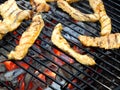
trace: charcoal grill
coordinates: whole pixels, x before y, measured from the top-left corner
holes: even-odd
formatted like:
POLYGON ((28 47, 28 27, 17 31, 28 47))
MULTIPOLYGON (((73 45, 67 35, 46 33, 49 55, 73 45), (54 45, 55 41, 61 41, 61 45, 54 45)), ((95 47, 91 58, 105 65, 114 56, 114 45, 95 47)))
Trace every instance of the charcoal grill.
MULTIPOLYGON (((18 66, 26 72, 25 75, 28 74, 30 75, 32 79, 36 80, 37 83, 41 83, 44 89, 46 90, 120 90, 120 49, 114 50, 106 50, 98 48, 88 48, 81 45, 77 38, 74 34, 75 33, 77 33, 77 35, 84 34, 92 36, 99 36, 100 28, 100 26, 98 22, 97 23, 93 23, 83 22, 84 26, 82 25, 70 18, 71 17, 57 7, 55 3, 50 3, 51 7, 51 10, 47 13, 42 13, 42 15, 46 25, 42 31, 38 38, 34 44, 30 49, 29 52, 25 58, 21 61, 11 61, 18 66), (72 47, 76 47, 84 54, 88 54, 92 56, 95 60, 98 63, 94 66, 86 66, 74 61, 74 63, 70 63, 67 59, 73 60, 75 59, 71 57, 60 50, 55 46, 52 44, 50 39, 52 31, 57 23, 61 23, 64 27, 64 29, 62 33, 63 35, 68 41, 72 47), (44 68, 43 67, 55 74, 56 74, 56 77, 54 78, 47 74, 40 68, 44 68), (32 69, 27 69, 22 66, 19 62, 22 62, 30 66, 28 67, 32 69), (43 80, 43 78, 39 78, 38 75, 39 74, 40 74, 47 78, 48 81, 43 80), (61 62, 64 62, 64 66, 60 64, 54 60, 55 58, 61 62), (58 51, 63 56, 60 56, 53 51, 58 51), (30 60, 34 61, 32 62, 34 63, 29 63, 30 60), (71 30, 73 33, 67 31, 71 30), (48 83, 48 82, 52 82, 53 83, 48 83), (37 72, 38 74, 34 74, 37 72), (46 87, 49 89, 45 89, 46 87)), ((16 43, 19 39, 19 36, 24 32, 31 21, 24 21, 18 29, 14 32, 8 33, 0 42, 0 48, 2 48, 0 51, 0 57, 1 62, 5 60, 7 60, 6 54, 12 50, 16 45, 16 43)), ((120 0, 103 0, 107 13, 110 17, 112 20, 112 33, 119 32, 120 32, 120 28, 119 24, 120 16, 119 17, 120 10, 117 8, 120 8, 120 0)), ((87 0, 72 4, 72 6, 86 13, 91 13, 92 11, 88 4, 87 0)), ((24 0, 19 0, 21 1, 17 1, 19 7, 23 9, 31 9, 30 3, 24 0)), ((0 80, 0 88, 4 87, 8 90, 15 90, 15 87, 11 85, 0 80)), ((40 90, 42 89, 38 89, 34 88, 30 90, 40 90)), ((0 0, 2 1, 0 3, 4 2, 4 0, 0 0)), ((27 88, 24 90, 28 90, 27 88)))

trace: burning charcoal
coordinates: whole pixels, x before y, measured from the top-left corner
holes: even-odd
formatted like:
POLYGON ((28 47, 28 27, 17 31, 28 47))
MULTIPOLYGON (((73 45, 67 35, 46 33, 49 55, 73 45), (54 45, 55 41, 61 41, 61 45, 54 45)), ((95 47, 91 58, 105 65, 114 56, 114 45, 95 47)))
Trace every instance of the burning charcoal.
MULTIPOLYGON (((0 63, 6 61, 6 58, 4 56, 0 55, 0 63)), ((0 54, 1 54, 1 53, 0 52, 0 54)))
POLYGON ((25 76, 25 83, 26 89, 24 90, 27 90, 29 84, 32 78, 32 74, 31 76, 28 72, 25 76))
POLYGON ((17 77, 16 79, 11 81, 11 83, 13 87, 17 87, 19 84, 18 79, 17 81, 17 77))
POLYGON ((6 70, 5 65, 2 63, 0 63, 0 73, 3 72, 7 71, 6 70))
POLYGON ((0 74, 0 80, 3 81, 11 81, 18 77, 20 75, 26 72, 22 69, 14 69, 16 70, 9 71, 3 74, 0 74))
MULTIPOLYGON (((34 88, 36 88, 40 87, 44 90, 45 87, 46 89, 46 85, 38 80, 36 79, 33 80, 34 88)), ((37 89, 33 89, 31 90, 35 90, 37 89)), ((42 78, 41 77, 41 79, 42 79, 42 78)))
MULTIPOLYGON (((3 51, 1 52, 0 52, 1 54, 6 55, 8 53, 5 49, 1 48, 0 47, 0 51, 3 51)), ((2 59, 1 57, 0 59, 2 59)), ((0 54, 0 56, 1 56, 1 55, 0 54)))
MULTIPOLYGON (((61 90, 60 87, 61 86, 56 83, 54 81, 51 86, 57 90, 61 90)), ((48 87, 43 90, 53 90, 49 87, 48 87)))
MULTIPOLYGON (((51 85, 54 89, 58 90, 62 90, 60 85, 56 84, 58 83, 53 82, 51 85)), ((65 81, 63 80, 59 82, 61 83, 60 84, 64 85, 65 83, 65 81)), ((49 86, 48 87, 43 90, 52 90, 49 86)))
POLYGON ((5 87, 0 87, 0 90, 9 90, 5 87))
MULTIPOLYGON (((33 76, 28 73, 25 75, 25 81, 24 79, 25 83, 26 88, 25 86, 26 89, 24 90, 27 90, 28 87, 31 80, 32 80, 33 76)), ((34 69, 30 67, 28 70, 32 73, 36 72, 35 71, 34 69)), ((31 64, 35 66, 36 66, 37 63, 35 62, 33 63, 31 64)))
POLYGON ((38 46, 34 45, 33 44, 32 48, 39 53, 41 53, 41 50, 36 47, 38 46))

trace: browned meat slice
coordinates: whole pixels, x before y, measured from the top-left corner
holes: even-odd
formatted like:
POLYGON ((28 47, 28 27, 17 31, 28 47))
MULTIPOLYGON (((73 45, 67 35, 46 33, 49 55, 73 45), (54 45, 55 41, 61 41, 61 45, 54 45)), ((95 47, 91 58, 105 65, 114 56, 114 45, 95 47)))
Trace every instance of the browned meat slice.
MULTIPOLYGON (((71 3, 76 2, 81 0, 64 0, 67 1, 69 3, 71 3)), ((46 2, 54 2, 59 0, 46 0, 46 2)))
POLYGON ((41 12, 48 12, 50 10, 50 6, 46 3, 46 0, 30 0, 30 2, 34 10, 35 9, 38 13, 41 12))
POLYGON ((72 3, 80 1, 81 0, 65 0, 69 3, 72 3))
POLYGON ((114 33, 116 34, 111 34, 104 36, 99 37, 95 37, 85 36, 81 35, 78 37, 80 41, 83 45, 88 46, 97 47, 107 49, 113 49, 117 48, 115 49, 120 48, 120 33, 114 33))
POLYGON ((85 14, 74 8, 69 5, 68 2, 67 2, 63 0, 58 0, 57 3, 59 8, 60 8, 64 11, 68 13, 70 16, 76 20, 81 21, 85 21, 94 22, 99 20, 99 14, 97 13, 89 14, 85 14))
POLYGON ((2 38, 5 34, 14 30, 18 28, 21 23, 24 19, 27 19, 31 17, 31 11, 29 10, 23 10, 18 7, 15 0, 9 0, 4 3, 0 5, 0 14, 3 18, 3 21, 0 21, 0 39, 2 39, 2 38))
POLYGON ((57 3, 59 8, 60 8, 64 11, 68 13, 70 16, 76 20, 81 21, 85 21, 94 22, 99 20, 99 21, 101 25, 101 30, 100 34, 102 35, 106 35, 111 33, 112 26, 111 25, 111 20, 106 13, 104 5, 102 1, 103 0, 89 0, 89 3, 94 12, 93 14, 85 14, 74 8, 69 5, 67 1, 66 3, 67 0, 66 1, 62 0, 58 0, 57 3))
POLYGON ((15 47, 15 50, 10 52, 10 54, 8 54, 8 59, 21 60, 25 57, 29 49, 33 44, 39 35, 41 31, 44 26, 44 22, 41 16, 42 15, 35 15, 33 18, 32 22, 29 28, 23 33, 18 46, 15 47))
POLYGON ((62 25, 61 24, 57 24, 54 29, 52 33, 52 35, 51 39, 53 44, 55 45, 60 49, 68 54, 73 57, 80 63, 86 65, 92 65, 97 64, 95 62, 90 56, 86 55, 82 55, 78 53, 71 48, 69 44, 66 40, 67 39, 64 39, 61 33, 62 29, 62 25))
POLYGON ((99 13, 100 18, 99 19, 101 26, 101 30, 100 34, 103 35, 107 35, 111 33, 112 26, 111 25, 111 20, 106 13, 106 11, 102 0, 89 0, 90 6, 94 8, 93 9, 95 13, 99 13))

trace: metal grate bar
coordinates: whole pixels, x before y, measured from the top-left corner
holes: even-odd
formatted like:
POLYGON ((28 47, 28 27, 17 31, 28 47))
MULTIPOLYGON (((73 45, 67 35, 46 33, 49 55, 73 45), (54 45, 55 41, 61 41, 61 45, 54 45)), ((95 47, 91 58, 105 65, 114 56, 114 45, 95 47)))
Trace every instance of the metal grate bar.
MULTIPOLYGON (((75 89, 83 90, 81 89, 85 86, 91 87, 92 89, 97 90, 96 86, 93 85, 85 80, 76 76, 80 75, 78 74, 82 74, 84 75, 94 82, 98 84, 106 89, 111 90, 110 86, 98 80, 92 76, 91 76, 86 72, 77 68, 65 60, 64 58, 60 57, 52 52, 51 50, 47 50, 44 46, 36 44, 34 44, 40 47, 42 49, 46 51, 51 55, 58 58, 59 59, 63 61, 68 65, 77 71, 77 73, 75 74, 72 73, 65 68, 64 68, 50 58, 36 50, 35 48, 31 47, 31 50, 37 53, 42 56, 47 60, 48 60, 52 63, 59 67, 59 69, 63 70, 70 75, 71 75, 71 77, 70 79, 63 76, 60 73, 53 70, 47 66, 42 61, 32 57, 29 54, 26 56, 30 57, 36 62, 53 72, 58 76, 65 80, 67 82, 64 85, 47 75, 43 72, 41 71, 36 67, 31 64, 30 64, 24 59, 23 58, 23 62, 27 64, 32 68, 35 70, 37 70, 39 73, 44 75, 51 80, 59 85, 60 85, 61 89, 66 89, 68 86, 68 84, 71 84, 77 88, 75 89), (75 78, 82 82, 82 84, 80 85, 78 85, 75 83, 71 81, 75 78)), ((120 72, 120 68, 119 67, 112 64, 108 61, 104 60, 100 57, 79 45, 73 41, 71 41, 67 39, 71 44, 76 46, 86 52, 95 57, 95 59, 97 62, 101 62, 103 63, 101 66, 100 64, 96 64, 96 68, 102 69, 102 71, 107 73, 111 75, 109 76, 113 76, 113 78, 120 80, 120 76, 106 68, 107 67, 111 67, 111 69, 116 70, 114 71, 120 72), (103 64, 105 65, 104 67, 103 64)), ((82 27, 80 28, 84 29, 90 33, 95 36, 98 36, 98 34, 96 34, 91 31, 87 30, 83 27, 73 22, 73 21, 66 18, 59 14, 56 14, 56 13, 58 10, 55 11, 54 10, 52 14, 49 14, 45 13, 46 16, 58 22, 59 22, 68 27, 72 30, 78 33, 78 34, 82 34, 83 33, 79 32, 73 28, 72 28, 65 23, 60 20, 62 18, 66 19, 64 20, 69 20, 69 21, 77 26, 82 27), (60 18, 59 19, 57 18, 56 17, 56 16, 60 18)), ((107 81, 111 84, 115 86, 115 87, 120 85, 119 84, 116 80, 115 82, 110 78, 106 76, 102 73, 97 72, 93 67, 92 67, 81 65, 82 66, 91 71, 100 78, 102 78, 107 81)), ((101 54, 99 55, 103 55, 108 58, 114 61, 116 65, 117 64, 120 64, 120 61, 115 58, 112 56, 108 55, 99 49, 95 48, 95 52, 101 54)), ((15 61, 12 61, 21 68, 25 70, 26 72, 30 74, 38 80, 46 85, 47 85, 47 82, 45 82, 39 78, 33 73, 32 73, 24 68, 15 61)), ((64 52, 59 49, 52 44, 53 43, 48 42, 44 39, 39 36, 38 39, 47 44, 53 48, 55 48, 61 52, 64 53, 64 52)), ((56 24, 53 23, 49 20, 45 18, 44 19, 45 23, 50 23, 48 24, 52 25, 52 28, 45 26, 45 29, 50 30, 48 31, 52 32, 52 30, 56 24)), ((111 17, 112 21, 113 19, 113 27, 118 29, 117 31, 119 32, 119 26, 118 26, 115 24, 114 23, 118 23, 119 24, 120 22, 117 20, 112 16, 111 17)), ((20 27, 21 29, 25 30, 27 29, 23 26, 28 26, 27 23, 23 23, 20 27)), ((120 16, 112 12, 108 9, 107 12, 110 14, 115 15, 115 17, 119 17, 120 16)), ((99 31, 101 31, 97 28, 93 26, 88 23, 84 23, 96 30, 99 31)), ((52 35, 46 33, 42 31, 41 34, 47 36, 49 39, 51 36, 52 35)), ((118 52, 110 50, 111 53, 117 55, 117 57, 120 56, 120 54, 118 52)), ((86 12, 91 12, 77 5, 76 6, 74 6, 80 9, 81 9, 86 12)), ((71 34, 63 30, 63 32, 64 32, 75 38, 77 40, 79 39, 77 38, 71 34)), ((11 37, 15 39, 13 40, 19 40, 16 37, 16 36, 10 34, 11 37)), ((18 4, 21 8, 26 9, 28 8, 20 4, 18 4)), ((120 6, 116 2, 110 1, 112 3, 116 5, 116 6, 120 6)), ((10 42, 6 41, 9 44, 13 46, 17 46, 16 45, 10 42)), ((86 8, 88 8, 87 4, 83 3, 82 5, 86 8)), ((111 5, 112 9, 115 9, 115 11, 120 12, 120 11, 112 6, 111 5)), ((106 1, 105 5, 109 8, 110 6, 106 1)), ((49 86, 50 88, 54 90, 56 90, 55 88, 50 85, 49 86)), ((11 51, 7 49, 6 48, 5 46, 1 46, 7 51, 11 51)), ((17 31, 18 32, 18 36, 21 35, 21 32, 17 31)), ((22 2, 26 3, 26 1, 22 0, 22 2)), ((116 32, 115 30, 112 32, 116 32)), ((64 54, 68 56, 70 55, 64 54)), ((2 56, 6 57, 5 55, 2 56)), ((74 59, 71 57, 70 57, 70 58, 74 59)), ((29 4, 28 2, 27 4, 29 4)))
MULTIPOLYGON (((112 56, 107 55, 103 52, 100 50, 98 51, 107 57, 111 59, 112 58, 115 62, 120 63, 120 61, 117 60, 117 59, 110 57, 112 56)), ((69 21, 82 28, 84 29, 86 28, 84 28, 70 20, 60 15, 59 16, 64 18, 69 21)), ((85 30, 92 34, 96 36, 97 36, 99 35, 95 34, 88 30, 85 30)), ((51 25, 56 25, 46 19, 44 20, 47 21, 49 23, 51 23, 51 25)), ((119 53, 115 52, 113 53, 117 53, 117 55, 119 55, 120 56, 120 54, 118 54, 119 53)), ((74 31, 78 32, 79 34, 79 32, 74 29, 74 31)), ((96 28, 94 27, 94 29, 98 29, 96 28)), ((86 24, 88 25, 87 22, 86 24)), ((92 25, 91 27, 93 27, 92 25)), ((67 33, 67 32, 66 31, 66 33, 67 33)), ((80 32, 80 34, 81 34, 81 33, 80 32)), ((71 34, 70 33, 70 35, 71 35, 71 34)))
POLYGON ((0 80, 0 84, 3 86, 4 86, 9 90, 13 90, 12 87, 9 86, 8 88, 8 85, 7 85, 1 81, 0 80))
MULTIPOLYGON (((34 69, 41 73, 50 79, 52 80, 55 80, 45 74, 35 67, 25 61, 24 59, 22 61, 24 62, 33 68, 34 69)), ((40 62, 39 61, 33 58, 37 62, 43 65, 43 66, 47 67, 49 70, 50 68, 48 68, 47 66, 40 62)), ((15 45, 13 43, 9 42, 11 45, 15 47, 15 45)), ((8 51, 10 51, 3 46, 4 49, 8 51)), ((62 86, 59 82, 55 81, 58 84, 62 86)), ((40 79, 46 85, 48 84, 40 79)), ((27 55, 32 58, 30 55, 27 55)), ((15 39, 17 38, 14 37, 15 39)), ((4 55, 7 58, 6 56, 4 55)), ((33 74, 35 76, 34 74, 33 74)), ((15 63, 16 64, 16 63, 15 63)), ((20 65, 19 66, 20 66, 20 65)), ((36 76, 37 77, 37 76, 36 76)), ((38 79, 38 78, 37 79, 38 79)))
MULTIPOLYGON (((65 25, 67 25, 63 23, 63 22, 56 19, 56 21, 58 21, 65 25)), ((116 62, 120 63, 119 61, 114 59, 116 62)), ((70 28, 69 25, 68 27, 70 28)), ((74 35, 73 37, 75 38, 74 35)), ((73 29, 72 27, 71 29, 73 29)), ((80 34, 81 34, 81 33, 80 32, 80 34)), ((103 53, 102 52, 102 54, 103 54, 103 53)), ((104 53, 104 55, 105 55, 105 54, 104 53)), ((107 56, 108 56, 108 55, 107 54, 107 56)))
MULTIPOLYGON (((34 74, 24 68, 15 61, 11 61, 21 68, 31 75, 38 80, 46 85, 48 84, 39 78, 34 74)), ((2 49, 3 47, 6 51, 10 51, 3 46, 2 49)), ((49 86, 51 89, 55 90, 57 89, 55 89, 51 86, 49 86)), ((30 65, 30 64, 26 62, 23 60, 23 62, 24 62, 29 65, 30 65)), ((2 54, 6 59, 7 57, 7 56, 2 54)), ((32 68, 34 69, 33 65, 32 68)), ((43 71, 42 74, 44 74, 43 71)), ((38 68, 37 70, 39 71, 38 68)), ((14 45, 13 44, 13 46, 14 46, 14 45)), ((45 76, 46 76, 46 75, 45 74, 45 76)), ((48 76, 47 75, 47 77, 48 77, 48 76)), ((51 78, 50 77, 50 79, 51 79, 51 78)))
MULTIPOLYGON (((71 75, 73 75, 72 72, 71 75)), ((90 87, 92 86, 90 85, 89 85, 90 87)), ((15 38, 14 35, 13 37, 15 38)), ((48 57, 47 59, 49 59, 48 57)), ((59 75, 58 73, 57 75, 59 75)), ((19 32, 18 31, 18 33, 19 33, 19 32)), ((12 44, 12 43, 11 42, 11 44, 12 44)), ((40 63, 40 62, 39 61, 39 63, 40 63)), ((42 63, 41 62, 41 64, 42 64, 42 63)), ((45 65, 44 64, 44 66, 45 66, 45 65)), ((42 73, 42 72, 41 71, 41 73, 42 73)), ((69 71, 69 73, 70 73, 70 72, 69 71)), ((89 75, 89 77, 90 77, 90 76, 89 75)), ((63 78, 63 77, 62 76, 62 78, 63 78)), ((76 76, 76 78, 77 78, 77 77, 76 76)), ((71 82, 70 81, 70 83, 71 83, 71 82)), ((86 83, 87 85, 87 82, 86 83)))
MULTIPOLYGON (((89 11, 85 9, 83 8, 85 7, 81 7, 78 5, 73 5, 76 7, 82 10, 84 10, 89 13, 89 11)), ((119 21, 115 19, 111 16, 111 19, 117 23, 120 23, 119 21)), ((116 13, 113 13, 109 10, 106 11, 112 15, 119 16, 114 14, 116 13)), ((113 25, 114 27, 119 29, 118 26, 117 27, 114 23, 113 25)), ((87 8, 89 8, 88 5, 84 4, 81 4, 87 6, 87 8)), ((100 31, 99 29, 98 31, 100 31)), ((113 30, 113 32, 114 32, 114 31, 113 30)))
MULTIPOLYGON (((92 55, 94 55, 92 53, 85 49, 76 44, 76 43, 69 40, 67 41, 69 41, 75 45, 86 51, 88 53, 92 55)), ((103 60, 102 59, 103 62, 109 65, 115 69, 119 71, 120 71, 120 69, 113 65, 103 60)), ((67 25, 66 24, 59 20, 57 18, 50 15, 48 16, 59 22, 63 24, 63 25, 67 25)), ((94 56, 101 60, 100 58, 95 55, 94 56)), ((72 28, 68 26, 69 28, 74 29, 72 28)), ((73 36, 73 37, 77 39, 77 38, 73 36)), ((68 34, 69 34, 69 33, 68 32, 68 34)))
MULTIPOLYGON (((33 50, 40 54, 44 57, 49 60, 56 65, 60 67, 59 68, 63 69, 65 71, 74 77, 80 80, 86 84, 91 87, 91 84, 90 86, 87 82, 86 82, 77 77, 70 72, 69 72, 65 69, 61 67, 63 66, 61 66, 50 59, 46 56, 42 54, 35 50, 33 50)), ((38 45, 40 47, 45 50, 49 52, 53 55, 55 56, 57 56, 50 51, 45 49, 47 48, 42 47, 44 46, 38 45)), ((38 39, 40 39, 46 43, 50 45, 50 44, 45 41, 41 38, 38 39)), ((55 72, 58 76, 59 74, 55 72)), ((92 76, 86 75, 90 77, 92 76)), ((95 89, 95 87, 92 87, 93 88, 95 89)), ((59 58, 58 55, 57 57, 59 58)), ((23 26, 22 28, 24 28, 23 26)), ((68 63, 67 61, 66 63, 68 63)), ((19 33, 19 32, 18 31, 18 33, 19 33)), ((62 59, 62 58, 61 57, 61 59, 62 59)), ((64 61, 65 61, 65 60, 64 59, 64 61)), ((40 63, 40 62, 39 61, 39 63, 40 63)), ((69 65, 70 65, 70 64, 69 63, 69 65)), ((62 78, 63 78, 63 77, 62 76, 62 78)), ((70 81, 70 83, 71 83, 71 82, 70 81)))
MULTIPOLYGON (((95 73, 100 74, 100 76, 104 77, 105 79, 111 82, 112 81, 99 73, 95 71, 95 73)), ((50 45, 52 44, 50 44, 46 41, 44 39, 40 38, 41 40, 50 45)), ((42 32, 43 34, 47 36, 46 34, 42 32)), ((87 68, 89 68, 88 66, 87 68)), ((118 85, 117 83, 116 85, 118 85)), ((47 27, 47 29, 48 29, 48 28, 47 27)), ((49 37, 49 36, 48 35, 48 37, 49 37)), ((75 67, 74 66, 74 68, 75 68, 75 67)), ((94 70, 93 69, 93 71, 94 71, 94 70)))
MULTIPOLYGON (((113 1, 114 0, 109 0, 111 3, 116 5, 120 7, 120 5, 113 1)), ((118 9, 118 11, 119 11, 119 10, 118 9)))
MULTIPOLYGON (((80 89, 80 87, 74 83, 72 83, 69 79, 65 78, 58 73, 54 71, 41 62, 33 58, 33 60, 34 60, 42 65, 50 70, 55 73, 59 76, 66 80, 66 81, 70 83, 79 89, 80 89)), ((22 61, 24 62, 39 72, 43 74, 47 77, 55 82, 61 86, 62 86, 60 83, 53 79, 48 76, 42 72, 38 69, 28 63, 24 60, 22 61)), ((13 43, 9 42, 7 43, 9 43, 13 46, 15 46, 13 43)), ((48 84, 40 79, 44 84, 46 85, 48 84)), ((3 45, 3 48, 8 51, 10 50, 6 49, 3 45)), ((36 76, 34 74, 30 73, 31 74, 34 76, 36 76)), ((69 72, 69 74, 73 75, 73 74, 69 72)), ((92 86, 88 84, 91 88, 92 86)), ((84 82, 87 84, 87 82, 83 81, 84 82)), ((38 77, 37 77, 36 75, 37 79, 39 79, 38 77)), ((30 57, 32 56, 27 55, 30 57)), ((16 39, 13 35, 12 37, 14 37, 16 39)), ((5 55, 4 56, 7 58, 5 55)), ((21 67, 20 64, 19 66, 21 67)), ((48 57, 47 59, 49 59, 48 57)), ((33 49, 32 48, 32 50, 33 50, 33 49)), ((34 51, 35 51, 35 50, 34 49, 34 51)), ((39 52, 38 51, 38 53, 39 53, 39 52)), ((16 64, 16 63, 15 62, 15 64, 16 64)), ((27 70, 26 69, 26 71, 27 71, 27 70)))

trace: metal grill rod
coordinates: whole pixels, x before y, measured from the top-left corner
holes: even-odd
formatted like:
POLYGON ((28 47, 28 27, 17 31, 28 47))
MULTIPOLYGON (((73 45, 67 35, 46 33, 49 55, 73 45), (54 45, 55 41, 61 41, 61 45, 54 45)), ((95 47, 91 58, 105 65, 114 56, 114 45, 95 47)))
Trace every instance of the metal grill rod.
MULTIPOLYGON (((84 9, 84 8, 77 5, 74 5, 74 6, 87 12, 90 12, 88 10, 84 9)), ((120 22, 112 17, 110 18, 117 23, 120 23, 120 22)), ((119 16, 109 10, 106 11, 114 15, 119 16)), ((114 27, 119 29, 118 26, 117 27, 114 23, 113 25, 114 27)), ((87 5, 83 4, 84 5, 88 8, 89 8, 87 5)), ((100 30, 101 29, 97 30, 100 31, 100 30)), ((114 31, 113 30, 113 32, 114 32, 114 31)))
MULTIPOLYGON (((80 89, 80 87, 74 83, 73 83, 69 80, 60 75, 60 74, 54 71, 45 65, 45 64, 42 63, 41 62, 31 57, 30 55, 29 57, 30 57, 35 60, 37 62, 43 65, 42 65, 58 75, 59 76, 66 80, 67 82, 71 83, 73 85, 79 89, 80 89)), ((61 86, 62 86, 60 83, 45 74, 36 68, 31 65, 24 60, 23 60, 27 64, 33 68, 38 70, 39 73, 39 72, 45 75, 44 75, 55 82, 61 86)), ((16 46, 14 44, 9 42, 12 46, 16 46)), ((10 51, 4 47, 3 47, 5 50, 10 51)), ((91 85, 87 84, 92 87, 91 85)), ((19 65, 20 67, 23 67, 19 65)), ((17 38, 14 37, 15 39, 17 38)), ((32 74, 33 76, 34 74, 32 74)), ((88 83, 86 82, 86 84, 88 83)), ((39 79, 39 78, 36 78, 39 79)), ((43 82, 45 83, 44 81, 43 82)), ((36 76, 36 77, 38 77, 36 76)), ((4 55, 5 56, 5 55, 4 55)), ((6 57, 7 58, 7 57, 6 57)), ((16 63, 15 64, 16 64, 16 63)), ((18 65, 18 64, 17 64, 18 65)), ((31 73, 30 74, 31 74, 31 73)), ((42 81, 42 80, 41 81, 42 81)), ((84 81, 83 81, 84 82, 84 81)), ((46 84, 47 85, 47 84, 46 84)), ((96 90, 96 89, 95 90, 96 90)))
MULTIPOLYGON (((35 78, 46 85, 48 84, 39 78, 34 74, 24 68, 16 62, 11 60, 11 61, 24 70, 35 78)), ((55 89, 51 86, 49 86, 51 89, 55 90, 57 89, 55 89)), ((6 58, 7 58, 6 55, 1 54, 6 58)), ((3 47, 5 50, 9 51, 9 50, 3 47)), ((29 63, 25 63, 28 64, 29 66, 29 63)), ((42 74, 44 74, 43 72, 42 74)), ((24 60, 23 61, 24 63, 24 60)), ((32 68, 33 68, 33 67, 32 66, 32 68)))
MULTIPOLYGON (((18 31, 18 33, 19 33, 19 32, 18 31)), ((11 42, 11 44, 12 44, 12 43, 11 42)))
MULTIPOLYGON (((88 53, 94 56, 105 63, 109 65, 113 68, 119 71, 120 71, 120 69, 113 65, 105 61, 100 59, 101 58, 97 56, 85 49, 80 46, 74 42, 73 42, 69 40, 68 41, 70 42, 82 49, 88 53)), ((53 20, 55 20, 62 23, 63 25, 67 25, 65 24, 61 21, 58 21, 55 17, 48 15, 53 18, 55 19, 53 20)), ((72 28, 68 26, 69 28, 74 29, 72 28)), ((77 39, 77 38, 73 36, 73 37, 77 39)), ((69 34, 68 31, 67 33, 69 34)), ((55 24, 54 23, 54 25, 55 25, 55 24)), ((65 31, 64 30, 64 32, 65 32, 65 31)))
MULTIPOLYGON (((92 69, 92 71, 93 71, 101 76, 105 79, 109 81, 110 82, 112 81, 101 74, 92 69)), ((40 38, 41 40, 50 45, 52 44, 50 44, 46 41, 44 39, 40 38)), ((113 83, 116 85, 119 85, 115 83, 113 83)), ((46 51, 51 52, 49 50, 46 51)), ((59 57, 55 55, 55 56, 59 58, 59 57)), ((88 69, 88 66, 84 66, 87 67, 88 69)), ((52 51, 51 54, 53 54, 52 51)), ((45 33, 44 32, 44 34, 45 34, 45 33)), ((60 51, 61 51, 61 50, 60 49, 60 51)), ((60 59, 61 59, 61 58, 60 57, 60 59)), ((63 59, 62 58, 62 60, 63 60, 63 59)), ((75 68, 75 67, 74 66, 74 68, 75 68)), ((89 69, 90 69, 90 68, 89 67, 89 69)), ((83 72, 82 71, 82 73, 83 73, 83 72)))
POLYGON ((12 87, 9 86, 9 87, 4 83, 1 81, 0 80, 0 84, 1 84, 7 88, 9 90, 13 90, 12 87))
MULTIPOLYGON (((103 55, 111 59, 111 58, 116 62, 120 64, 120 63, 117 59, 110 57, 112 56, 107 55, 103 52, 100 50, 96 50, 98 51, 103 55)), ((72 21, 71 21, 68 19, 64 17, 64 18, 68 20, 76 25, 81 27, 81 26, 77 24, 72 21)), ((49 22, 49 24, 50 22, 53 26, 56 25, 51 22, 45 19, 45 21, 49 22)), ((95 36, 99 36, 95 34, 90 31, 86 30, 92 34, 94 34, 95 36)), ((120 54, 119 54, 116 52, 110 51, 112 52, 120 56, 120 54)), ((68 33, 65 31, 64 31, 64 32, 68 33)), ((75 38, 76 38, 76 37, 72 36, 75 38)), ((69 35, 71 35, 70 33, 69 35)), ((62 16, 61 15, 61 17, 62 17, 62 16)), ((92 27, 92 26, 91 25, 91 27, 92 27)), ((75 29, 75 31, 76 31, 76 30, 75 29)), ((77 38, 77 39, 78 39, 79 38, 77 38)))
MULTIPOLYGON (((56 64, 58 66, 62 69, 71 75, 73 75, 75 78, 79 78, 74 76, 76 76, 66 70, 60 66, 60 65, 52 61, 52 60, 46 57, 46 56, 40 53, 38 51, 34 50, 36 52, 42 55, 43 56, 47 59, 50 60, 52 63, 56 64)), ((52 71, 61 77, 61 75, 59 75, 59 73, 57 73, 42 63, 40 61, 34 60, 45 66, 45 67, 49 68, 52 71)), ((86 82, 85 81, 81 80, 83 82, 89 86, 93 88, 91 85, 90 85, 86 82)), ((46 49, 40 46, 42 48, 46 50, 46 49)), ((67 79, 63 77, 62 78, 67 79)), ((68 82, 71 83, 71 81, 68 82)), ((18 32, 19 33, 19 32, 18 32)), ((33 49, 32 49, 33 50, 33 49)), ((42 72, 41 72, 42 73, 42 72)), ((90 76, 89 76, 90 77, 90 76)), ((80 80, 80 79, 79 79, 80 80)), ((57 82, 58 83, 58 82, 57 82)), ((80 89, 80 88, 79 89, 80 89)))

